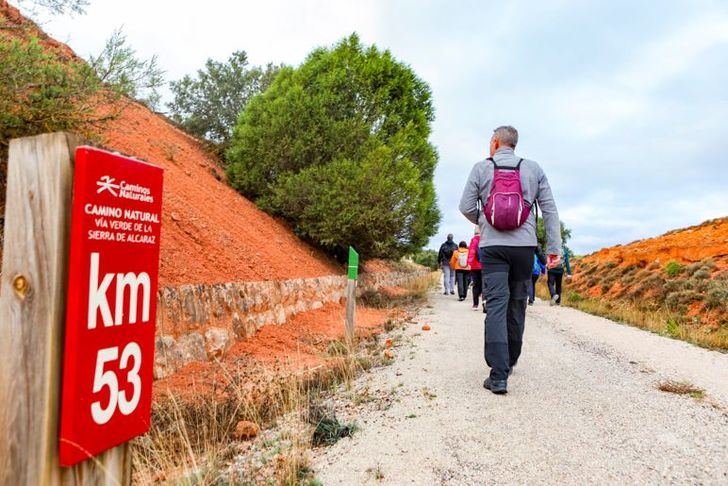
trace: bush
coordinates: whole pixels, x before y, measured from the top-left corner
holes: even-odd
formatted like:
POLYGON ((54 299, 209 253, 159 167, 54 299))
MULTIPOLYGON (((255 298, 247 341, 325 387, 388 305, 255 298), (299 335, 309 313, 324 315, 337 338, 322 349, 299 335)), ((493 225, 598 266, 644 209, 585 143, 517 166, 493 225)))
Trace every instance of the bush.
POLYGON ((438 269, 438 264, 437 260, 438 252, 435 250, 423 250, 413 254, 412 259, 416 263, 434 270, 438 269))
POLYGON ((710 269, 708 269, 704 267, 702 267, 697 271, 693 274, 693 278, 701 280, 707 279, 710 277, 711 273, 710 269))
POLYGON ((283 67, 266 92, 251 99, 236 126, 231 147, 227 154, 227 176, 233 187, 254 200, 264 209, 291 222, 296 232, 331 250, 352 245, 364 256, 392 257, 420 249, 436 231, 440 216, 436 204, 433 176, 438 154, 428 140, 434 114, 429 87, 406 65, 394 59, 389 52, 362 45, 355 34, 330 49, 316 48, 299 68, 283 67))
POLYGON ((169 84, 175 100, 169 105, 172 119, 189 132, 214 144, 223 152, 229 145, 234 127, 240 114, 245 108, 252 97, 266 90, 281 67, 270 64, 265 67, 249 66, 246 51, 235 51, 224 64, 208 58, 203 69, 198 70, 195 76, 186 75, 181 79, 169 84))
POLYGON ((724 273, 709 283, 709 287, 704 298, 706 307, 714 309, 721 308, 726 312, 728 312, 728 276, 724 273))
POLYGON ((126 36, 121 29, 116 29, 106 42, 103 50, 99 55, 90 57, 88 61, 91 68, 102 83, 115 93, 132 98, 146 105, 151 109, 157 109, 161 96, 158 91, 164 83, 164 72, 158 67, 156 54, 147 60, 139 59, 136 55, 136 51, 127 44, 126 36))
POLYGON ((673 292, 667 295, 665 299, 665 303, 668 308, 675 309, 680 308, 680 307, 702 299, 702 295, 694 290, 681 290, 683 291, 673 292))
POLYGON ((682 270, 683 269, 683 265, 675 261, 671 261, 666 265, 665 270, 666 274, 670 277, 674 277, 678 275, 682 270))
POLYGON ((32 36, 27 39, 19 40, 0 37, 0 146, 6 147, 10 139, 61 130, 74 130, 87 123, 98 119, 94 112, 94 104, 89 101, 99 92, 101 85, 92 69, 86 64, 82 62, 62 60, 53 54, 46 52, 37 37, 32 36))
POLYGON ((585 299, 577 292, 571 291, 573 292, 570 292, 567 298, 567 301, 571 303, 577 303, 582 301, 585 299))

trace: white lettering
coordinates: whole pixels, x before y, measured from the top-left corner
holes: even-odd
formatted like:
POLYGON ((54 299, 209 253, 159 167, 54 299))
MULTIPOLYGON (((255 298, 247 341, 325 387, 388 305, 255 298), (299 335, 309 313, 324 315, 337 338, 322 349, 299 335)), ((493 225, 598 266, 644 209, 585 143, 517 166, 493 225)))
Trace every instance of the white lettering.
POLYGON ((123 322, 123 305, 125 288, 129 286, 129 318, 128 323, 132 324, 136 323, 137 317, 138 292, 140 285, 143 289, 142 314, 142 322, 149 321, 151 290, 151 282, 149 276, 146 272, 141 272, 138 276, 131 272, 125 274, 121 273, 117 273, 116 290, 115 324, 120 326, 123 322))
POLYGON ((113 323, 110 309, 106 294, 107 290, 113 279, 113 274, 106 274, 103 279, 100 286, 98 281, 99 275, 99 253, 93 252, 91 255, 90 265, 89 288, 88 317, 88 329, 96 329, 97 312, 101 311, 102 320, 105 327, 110 327, 113 323))
POLYGON ((124 323, 124 298, 127 287, 129 290, 128 323, 132 324, 137 322, 139 289, 142 288, 142 323, 150 320, 151 292, 151 281, 148 273, 142 272, 137 275, 132 272, 115 274, 111 273, 106 273, 99 285, 99 269, 100 257, 98 252, 92 252, 90 259, 89 292, 87 329, 95 329, 97 324, 97 315, 100 311, 104 327, 109 327, 113 325, 120 325, 124 323), (111 314, 107 292, 115 276, 116 278, 115 294, 116 292, 114 315, 111 314))

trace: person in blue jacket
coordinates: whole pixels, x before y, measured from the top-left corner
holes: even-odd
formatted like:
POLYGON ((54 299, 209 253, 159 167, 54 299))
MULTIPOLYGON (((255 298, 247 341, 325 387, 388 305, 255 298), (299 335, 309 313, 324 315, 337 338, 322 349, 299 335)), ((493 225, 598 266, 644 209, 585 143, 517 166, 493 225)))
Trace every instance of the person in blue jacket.
POLYGON ((536 291, 535 290, 537 281, 541 275, 546 273, 546 268, 545 263, 541 261, 538 253, 534 253, 534 262, 532 272, 532 277, 531 284, 529 288, 529 292, 528 305, 533 305, 535 298, 536 291))
POLYGON ((551 298, 550 303, 551 306, 561 304, 562 288, 562 281, 565 271, 567 275, 567 279, 571 279, 572 273, 569 261, 569 251, 565 246, 563 249, 562 263, 556 266, 548 269, 548 286, 551 298))

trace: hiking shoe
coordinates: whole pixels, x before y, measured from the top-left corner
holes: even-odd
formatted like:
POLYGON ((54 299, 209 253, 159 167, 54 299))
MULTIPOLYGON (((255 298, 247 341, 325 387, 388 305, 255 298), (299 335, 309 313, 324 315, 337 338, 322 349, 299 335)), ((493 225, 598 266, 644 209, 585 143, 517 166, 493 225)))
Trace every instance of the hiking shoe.
POLYGON ((534 305, 534 301, 529 300, 528 303, 529 306, 534 305))
POLYGON ((461 297, 460 296, 458 300, 461 302, 465 299, 461 297))
POLYGON ((550 303, 549 305, 551 306, 556 305, 559 298, 559 294, 554 294, 551 298, 550 303))
POLYGON ((474 305, 472 308, 473 311, 477 311, 479 310, 479 306, 478 305, 474 305))
POLYGON ((450 291, 450 295, 455 295, 455 292, 454 291, 450 291))
POLYGON ((495 394, 507 394, 507 380, 491 380, 489 376, 484 382, 483 386, 490 391, 495 394))
POLYGON ((444 295, 448 295, 448 292, 446 291, 442 294, 444 295))

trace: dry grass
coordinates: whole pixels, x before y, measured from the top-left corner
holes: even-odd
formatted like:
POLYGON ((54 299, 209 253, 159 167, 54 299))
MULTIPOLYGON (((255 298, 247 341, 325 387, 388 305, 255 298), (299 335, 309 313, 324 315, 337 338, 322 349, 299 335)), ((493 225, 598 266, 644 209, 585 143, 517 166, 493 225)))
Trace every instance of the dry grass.
POLYGON ((169 394, 153 404, 151 431, 136 440, 133 448, 134 482, 140 484, 158 483, 206 485, 211 484, 243 484, 251 478, 258 482, 280 484, 309 484, 314 481, 309 465, 308 451, 323 428, 327 443, 355 431, 355 426, 329 420, 310 423, 310 410, 316 407, 323 392, 343 383, 349 388, 352 380, 361 372, 377 364, 383 364, 382 347, 374 341, 363 342, 353 350, 340 341, 330 343, 328 366, 300 373, 276 374, 262 367, 254 372, 257 383, 250 383, 251 370, 238 374, 232 369, 223 369, 226 380, 203 394, 181 397, 169 394), (256 454, 250 454, 251 443, 233 438, 237 422, 249 421, 259 425, 261 429, 274 427, 282 416, 295 424, 280 436, 262 441, 255 447, 256 454))
POLYGON ((704 390, 686 382, 681 382, 670 380, 662 381, 657 384, 657 388, 661 391, 681 395, 688 395, 696 399, 700 399, 704 398, 705 394, 704 390))
MULTIPOLYGON (((708 328, 691 326, 680 313, 661 307, 651 310, 643 309, 628 301, 614 300, 609 300, 602 298, 592 298, 573 291, 569 291, 567 286, 562 301, 562 305, 572 307, 582 311, 648 330, 659 334, 686 341, 709 349, 728 350, 728 329, 724 326, 712 331, 708 328)), ((548 290, 542 282, 537 288, 537 295, 543 299, 548 299, 548 290)))
POLYGON ((414 278, 399 286, 404 291, 396 294, 387 293, 386 289, 366 289, 358 296, 358 302, 368 307, 379 308, 393 308, 422 303, 427 297, 428 292, 437 286, 439 281, 439 272, 433 272, 423 276, 414 278))
MULTIPOLYGON (((350 344, 339 341, 330 342, 325 351, 327 365, 297 373, 275 373, 264 367, 235 369, 219 363, 224 380, 199 394, 167 395, 153 403, 151 431, 134 441, 134 484, 160 483, 200 485, 217 484, 316 484, 309 465, 309 450, 313 445, 315 436, 327 443, 355 431, 355 424, 342 424, 329 419, 311 423, 310 412, 320 401, 323 393, 341 384, 350 389, 352 380, 363 371, 377 365, 385 365, 390 362, 375 335, 368 340, 350 344), (260 437, 251 441, 239 440, 233 436, 239 421, 253 422, 263 430, 260 437), (270 431, 278 429, 283 418, 288 424, 284 431, 269 438, 270 431)), ((407 291, 386 306, 420 303, 437 281, 437 276, 428 275, 401 286, 407 291)), ((390 320, 389 330, 399 325, 390 320)))

